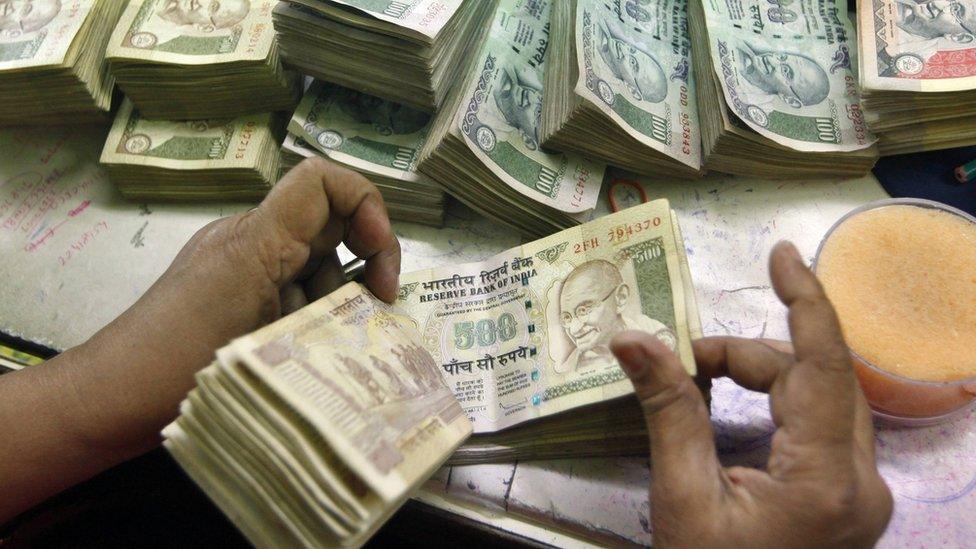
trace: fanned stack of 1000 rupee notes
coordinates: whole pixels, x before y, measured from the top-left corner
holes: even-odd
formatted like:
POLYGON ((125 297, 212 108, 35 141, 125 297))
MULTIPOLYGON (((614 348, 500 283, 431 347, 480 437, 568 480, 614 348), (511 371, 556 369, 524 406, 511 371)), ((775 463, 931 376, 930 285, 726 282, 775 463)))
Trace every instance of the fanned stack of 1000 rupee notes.
POLYGON ((439 267, 402 275, 399 296, 393 306, 380 302, 358 283, 349 283, 324 298, 220 349, 215 362, 197 375, 197 385, 182 404, 179 417, 164 430, 164 444, 189 474, 253 543, 261 547, 361 545, 405 500, 411 492, 447 460, 465 463, 560 456, 646 452, 646 438, 630 382, 608 349, 613 335, 632 328, 648 332, 676 351, 689 373, 696 372, 690 341, 701 332, 681 236, 667 200, 657 200, 586 223, 475 263, 439 267))

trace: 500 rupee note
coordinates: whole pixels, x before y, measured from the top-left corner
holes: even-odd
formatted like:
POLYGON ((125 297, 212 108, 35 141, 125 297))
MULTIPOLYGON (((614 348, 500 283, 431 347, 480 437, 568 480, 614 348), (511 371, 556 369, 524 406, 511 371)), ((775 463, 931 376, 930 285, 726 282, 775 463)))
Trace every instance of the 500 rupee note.
POLYGON ((697 311, 688 311, 682 274, 679 245, 667 200, 657 200, 566 230, 475 263, 424 270, 402 275, 398 305, 415 323, 439 368, 478 432, 495 431, 530 419, 631 393, 632 385, 610 352, 608 345, 614 335, 629 328, 652 333, 676 351, 689 371, 694 372, 689 327, 691 313, 697 327, 697 311))

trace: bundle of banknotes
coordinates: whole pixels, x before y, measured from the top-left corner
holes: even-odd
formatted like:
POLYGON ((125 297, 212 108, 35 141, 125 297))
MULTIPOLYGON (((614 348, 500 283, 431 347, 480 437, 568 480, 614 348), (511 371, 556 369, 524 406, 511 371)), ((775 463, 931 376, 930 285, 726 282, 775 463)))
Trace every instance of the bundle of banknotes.
POLYGON ((859 102, 854 29, 848 17, 845 2, 838 0, 810 0, 802 3, 774 0, 704 0, 689 2, 689 18, 705 167, 723 172, 769 178, 849 177, 864 174, 874 165, 878 155, 874 134, 868 129, 859 102))
POLYGON ((234 118, 181 121, 146 120, 128 99, 122 103, 108 136, 100 161, 123 196, 129 199, 153 201, 236 200, 257 201, 264 197, 278 178, 280 167, 278 137, 280 124, 272 114, 267 113, 234 118))
POLYGON ((553 3, 551 19, 551 43, 546 64, 544 110, 541 127, 542 145, 548 148, 580 153, 638 173, 668 177, 690 178, 701 176, 701 140, 691 64, 691 45, 687 30, 686 0, 665 0, 621 3, 598 0, 568 0, 553 3))
POLYGON ((400 103, 431 111, 439 107, 458 77, 461 65, 482 40, 496 0, 415 0, 407 2, 394 0, 285 0, 274 7, 274 23, 286 62, 306 74, 400 103))
POLYGON ((421 152, 419 169, 442 185, 451 195, 480 213, 516 229, 526 236, 540 237, 588 220, 597 201, 606 165, 577 155, 542 150, 540 135, 543 94, 542 84, 549 45, 549 20, 551 1, 501 0, 491 22, 487 42, 468 60, 465 79, 453 88, 443 107, 435 115, 427 142, 421 152))
POLYGON ((231 117, 293 108, 299 93, 299 78, 285 70, 279 58, 271 12, 275 0, 224 0, 207 3, 166 0, 131 0, 111 37, 107 53, 113 75, 121 88, 147 119, 178 120, 231 117))
POLYGON ((306 157, 321 156, 360 173, 375 184, 382 194, 391 218, 439 226, 443 225, 445 193, 436 183, 416 170, 419 152, 427 137, 431 114, 330 83, 312 81, 288 125, 289 134, 282 147, 283 167, 288 170, 306 157))
POLYGON ((858 24, 860 59, 860 84, 866 120, 878 136, 878 147, 882 155, 899 154, 976 144, 976 3, 969 1, 916 0, 911 2, 895 0, 862 0, 858 7, 858 24))
POLYGON ((165 445, 187 472, 256 546, 345 546, 362 544, 410 494, 467 439, 462 462, 545 455, 546 444, 565 449, 572 445, 607 454, 646 450, 646 433, 641 429, 631 384, 607 348, 612 336, 626 329, 645 330, 675 350, 690 373, 696 371, 690 341, 701 332, 680 234, 667 201, 659 200, 625 210, 474 263, 429 269, 402 275, 400 295, 393 307, 378 301, 364 287, 352 282, 322 299, 219 350, 216 362, 197 375, 198 384, 182 404, 179 417, 164 430, 165 445), (619 418, 630 438, 623 441, 606 432, 611 417, 619 418), (499 434, 523 423, 507 440, 469 438, 470 433, 499 434))
POLYGON ((105 61, 105 47, 125 4, 116 0, 77 0, 69 4, 56 0, 35 0, 31 2, 0 1, 0 124, 33 124, 95 122, 107 122, 113 93, 114 80, 108 73, 105 61))

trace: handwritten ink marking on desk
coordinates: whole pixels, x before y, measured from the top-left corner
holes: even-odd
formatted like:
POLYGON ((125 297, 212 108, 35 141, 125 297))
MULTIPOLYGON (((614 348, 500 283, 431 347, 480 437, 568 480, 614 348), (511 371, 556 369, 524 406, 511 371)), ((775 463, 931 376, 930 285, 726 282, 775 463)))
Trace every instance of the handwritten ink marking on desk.
POLYGON ((143 234, 148 224, 147 220, 135 233, 130 241, 134 248, 144 247, 145 243, 144 236, 143 234))
POLYGON ((45 165, 49 163, 54 156, 59 152, 67 141, 72 136, 72 132, 69 131, 64 135, 55 143, 50 146, 44 153, 40 159, 40 163, 45 165))
POLYGON ((68 211, 68 217, 75 217, 86 209, 91 204, 91 200, 85 200, 76 207, 68 211))
POLYGON ((93 225, 92 228, 81 234, 76 241, 71 244, 69 248, 64 251, 58 258, 59 265, 63 267, 76 255, 85 249, 88 244, 100 234, 108 231, 108 225, 106 221, 102 220, 93 225))
POLYGON ((66 219, 61 221, 52 227, 45 229, 39 229, 40 236, 24 246, 24 251, 31 253, 37 250, 41 246, 63 225, 69 220, 66 219))

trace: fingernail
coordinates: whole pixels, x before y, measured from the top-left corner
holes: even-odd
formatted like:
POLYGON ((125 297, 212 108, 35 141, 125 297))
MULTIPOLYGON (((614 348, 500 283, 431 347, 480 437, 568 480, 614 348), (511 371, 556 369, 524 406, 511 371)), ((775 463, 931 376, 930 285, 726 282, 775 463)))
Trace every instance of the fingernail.
POLYGON ((642 372, 648 362, 648 358, 641 345, 637 343, 632 343, 616 350, 621 368, 631 377, 638 375, 642 372))
POLYGON ((779 247, 792 258, 800 263, 804 263, 804 261, 800 254, 798 250, 792 242, 785 240, 778 242, 777 247, 779 247))

